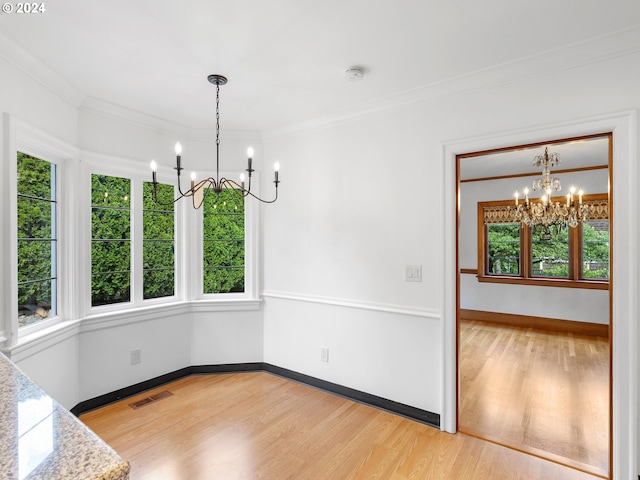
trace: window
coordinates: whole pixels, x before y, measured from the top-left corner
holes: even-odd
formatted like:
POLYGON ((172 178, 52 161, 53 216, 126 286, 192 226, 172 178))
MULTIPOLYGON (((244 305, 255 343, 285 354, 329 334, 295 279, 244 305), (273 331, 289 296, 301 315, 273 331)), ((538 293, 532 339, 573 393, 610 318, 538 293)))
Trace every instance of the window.
POLYGON ((43 319, 57 314, 57 257, 56 174, 56 164, 18 152, 17 159, 17 240, 18 256, 17 260, 18 282, 18 326, 22 327, 35 323, 43 319))
POLYGON ((568 229, 558 230, 551 228, 547 230, 538 226, 530 232, 531 244, 531 268, 530 272, 532 277, 570 278, 569 265, 569 233, 568 229))
POLYGON ((583 224, 582 249, 582 279, 608 280, 609 276, 609 255, 610 251, 609 236, 609 220, 589 220, 583 224))
POLYGON ((488 251, 487 272, 491 274, 506 275, 520 275, 520 225, 516 223, 498 223, 487 225, 488 251))
POLYGON ((244 198, 239 190, 225 189, 217 194, 210 190, 206 192, 203 204, 203 294, 245 292, 245 219, 244 198))
POLYGON ((92 267, 91 284, 91 306, 97 306, 130 301, 131 269, 131 220, 130 199, 131 181, 128 179, 97 174, 92 174, 92 222, 91 263, 92 267))
POLYGON ((157 203, 154 199, 153 194, 154 187, 152 182, 143 182, 143 299, 149 299, 170 296, 174 296, 175 286, 175 267, 174 212, 174 186, 165 184, 157 184, 156 189, 157 203))
POLYGON ((559 229, 552 227, 546 229, 541 226, 530 228, 511 221, 513 213, 509 208, 513 201, 478 202, 478 280, 483 281, 506 283, 519 283, 590 288, 608 288, 609 270, 609 227, 607 194, 585 196, 585 201, 595 207, 587 221, 574 228, 559 229))

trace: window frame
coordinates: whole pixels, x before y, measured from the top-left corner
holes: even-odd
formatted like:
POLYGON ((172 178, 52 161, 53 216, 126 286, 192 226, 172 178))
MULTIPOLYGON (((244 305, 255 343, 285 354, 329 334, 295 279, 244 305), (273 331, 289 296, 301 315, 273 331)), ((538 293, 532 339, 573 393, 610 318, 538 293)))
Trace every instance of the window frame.
MULTIPOLYGON (((46 241, 50 244, 48 250, 52 251, 50 265, 50 277, 48 277, 50 282, 52 311, 56 312, 50 317, 54 318, 58 316, 59 286, 58 287, 59 277, 58 259, 59 253, 58 243, 59 237, 59 231, 58 224, 60 213, 59 204, 58 177, 59 168, 56 162, 18 150, 16 153, 16 169, 19 154, 25 155, 36 160, 49 164, 49 168, 51 173, 50 180, 50 198, 46 198, 34 197, 21 194, 17 190, 16 194, 19 206, 19 198, 28 199, 40 202, 48 203, 51 214, 51 237, 46 241)), ((17 255, 19 255, 21 241, 40 241, 45 240, 36 238, 26 239, 22 239, 16 234, 17 255)), ((48 316, 31 324, 27 324, 21 327, 18 323, 18 330, 20 331, 32 325, 39 324, 49 318, 48 316)), ((44 278, 40 280, 28 279, 28 283, 44 281, 44 278)), ((18 208, 16 208, 16 223, 19 219, 19 215, 18 208)), ((16 171, 16 190, 18 186, 17 169, 16 171)), ((20 282, 18 279, 18 295, 20 291, 20 282)))
POLYGON ((74 184, 75 170, 74 166, 78 156, 78 149, 18 119, 5 115, 4 120, 7 133, 8 155, 15 160, 7 162, 6 178, 9 183, 4 185, 9 196, 7 200, 9 230, 7 240, 10 253, 8 277, 4 279, 8 285, 4 293, 7 308, 2 310, 6 315, 6 320, 0 323, 0 341, 4 336, 8 340, 7 345, 19 344, 24 338, 40 335, 42 331, 52 328, 76 315, 73 292, 74 284, 71 266, 76 239, 73 233, 74 218, 70 210, 74 194, 67 186, 74 184), (56 165, 56 244, 57 310, 56 314, 20 328, 18 324, 17 227, 17 155, 18 151, 56 165))
MULTIPOLYGON (((258 231, 260 202, 248 195, 244 200, 244 277, 244 292, 215 293, 204 293, 203 268, 203 208, 194 209, 189 200, 181 200, 184 209, 189 210, 184 214, 190 223, 194 233, 193 238, 197 239, 196 244, 191 246, 188 264, 196 267, 192 268, 189 278, 193 300, 202 302, 209 301, 242 301, 257 300, 257 271, 259 263, 258 252, 258 231)), ((252 193, 259 196, 260 174, 254 170, 252 180, 252 193)), ((238 178, 240 172, 225 171, 220 173, 220 177, 233 178, 238 178)), ((212 173, 203 172, 201 176, 206 176, 212 173)))
MULTIPOLYGON (((93 174, 113 176, 130 180, 130 213, 131 275, 129 301, 102 305, 93 306, 91 296, 91 281, 92 269, 91 262, 87 261, 82 267, 81 282, 78 288, 81 293, 83 305, 81 309, 84 318, 111 313, 130 311, 143 307, 174 303, 184 299, 182 273, 184 261, 180 254, 183 244, 183 237, 177 233, 181 231, 181 216, 178 212, 180 201, 174 209, 174 241, 176 253, 174 257, 174 295, 147 299, 143 298, 143 243, 144 238, 143 225, 144 217, 143 206, 143 183, 150 181, 151 174, 148 165, 138 162, 130 162, 125 159, 84 151, 84 168, 81 175, 82 197, 78 203, 82 203, 81 212, 82 249, 86 258, 91 259, 91 243, 92 235, 91 212, 91 178, 93 174)), ((158 171, 158 182, 171 185, 177 190, 174 177, 163 171, 158 171)), ((185 239, 189 239, 185 233, 185 239)))
MULTIPOLYGON (((499 201, 478 202, 477 207, 478 231, 477 235, 478 253, 478 268, 477 279, 481 282, 528 285, 609 290, 610 280, 594 279, 582 279, 582 251, 583 237, 581 224, 574 228, 568 227, 569 239, 569 278, 532 276, 532 255, 531 228, 525 225, 521 225, 520 232, 520 275, 501 275, 487 273, 488 244, 487 237, 487 226, 484 221, 484 207, 510 206, 514 204, 514 200, 497 200, 499 201)), ((584 201, 605 200, 610 201, 608 194, 590 194, 583 197, 584 201)), ((553 197, 552 201, 566 202, 566 197, 553 197)), ((611 207, 609 203, 609 211, 611 207)))
MULTIPOLYGON (((245 207, 247 203, 247 198, 241 195, 240 189, 234 189, 234 194, 239 196, 242 201, 242 214, 230 212, 217 212, 209 210, 204 210, 207 206, 207 199, 204 200, 202 206, 202 218, 203 232, 201 240, 203 249, 203 253, 201 260, 203 271, 202 279, 203 287, 203 295, 219 295, 222 293, 245 293, 246 289, 245 281, 246 279, 246 245, 245 247, 246 237, 245 226, 246 222, 245 207), (205 274, 206 269, 217 270, 221 269, 225 267, 221 265, 209 265, 205 253, 205 244, 209 243, 214 245, 219 242, 229 243, 242 242, 242 291, 216 292, 204 292, 205 274), (204 228, 205 220, 207 215, 215 216, 219 215, 228 216, 242 215, 242 230, 243 236, 241 240, 238 238, 228 238, 220 239, 204 238, 204 228)), ((205 192, 206 198, 216 198, 210 195, 217 195, 212 188, 210 192, 205 192)), ((233 271, 236 265, 226 267, 233 271)), ((213 205, 220 204, 216 200, 213 205)))
MULTIPOLYGON (((142 275, 141 284, 142 300, 144 303, 160 301, 164 299, 175 299, 177 295, 178 283, 178 245, 177 232, 178 214, 177 216, 178 205, 174 201, 173 208, 173 248, 174 252, 173 259, 173 272, 174 282, 172 295, 144 298, 144 293, 145 289, 144 278, 145 271, 144 264, 144 251, 145 241, 144 230, 145 212, 149 211, 144 209, 144 188, 145 184, 151 184, 151 181, 143 179, 140 184, 141 200, 141 220, 142 226, 141 243, 142 261, 141 265, 142 275)), ((175 199, 177 188, 172 182, 158 182, 159 185, 167 185, 173 187, 173 194, 175 199)), ((163 212, 168 214, 168 211, 163 212)))

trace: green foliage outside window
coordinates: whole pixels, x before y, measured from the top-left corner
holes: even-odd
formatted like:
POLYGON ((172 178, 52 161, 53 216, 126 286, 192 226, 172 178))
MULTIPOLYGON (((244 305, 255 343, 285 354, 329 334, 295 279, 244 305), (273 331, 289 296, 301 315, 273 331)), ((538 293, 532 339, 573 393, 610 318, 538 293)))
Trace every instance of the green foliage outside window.
POLYGON ((584 279, 594 279, 605 280, 609 279, 609 220, 590 220, 583 224, 583 247, 582 270, 582 275, 584 279))
MULTIPOLYGON (((574 230, 567 227, 558 230, 554 227, 550 227, 548 232, 541 226, 534 227, 530 235, 531 255, 530 276, 542 278, 577 278, 583 280, 608 280, 610 275, 609 268, 609 220, 589 220, 582 224, 582 238, 576 237, 582 243, 580 251, 581 272, 571 274, 571 264, 569 258, 570 242, 575 241, 570 239, 574 230)), ((487 258, 486 274, 520 276, 520 225, 516 223, 496 223, 486 225, 487 258)))
POLYGON ((131 183, 129 179, 96 174, 92 174, 92 229, 91 260, 92 264, 91 291, 92 306, 126 302, 130 301, 131 267, 130 199, 131 183))
POLYGON ((487 224, 488 246, 487 244, 488 256, 488 268, 487 273, 499 275, 519 275, 520 271, 520 225, 516 223, 497 224, 487 224))
POLYGON ((152 182, 143 182, 143 299, 149 299, 170 296, 174 295, 175 281, 174 222, 174 186, 165 184, 157 184, 156 189, 157 203, 154 199, 153 194, 154 188, 152 182))
POLYGON ((21 327, 56 314, 56 192, 56 165, 52 163, 18 152, 17 157, 17 258, 19 327, 21 327))
POLYGON ((532 276, 539 276, 559 278, 569 278, 569 234, 568 227, 558 231, 551 227, 547 233, 542 226, 538 226, 533 229, 531 237, 532 261, 532 276))
POLYGON ((217 194, 211 190, 207 191, 203 205, 203 290, 204 294, 217 293, 244 292, 244 237, 245 233, 244 224, 244 200, 240 191, 225 188, 221 193, 217 194))

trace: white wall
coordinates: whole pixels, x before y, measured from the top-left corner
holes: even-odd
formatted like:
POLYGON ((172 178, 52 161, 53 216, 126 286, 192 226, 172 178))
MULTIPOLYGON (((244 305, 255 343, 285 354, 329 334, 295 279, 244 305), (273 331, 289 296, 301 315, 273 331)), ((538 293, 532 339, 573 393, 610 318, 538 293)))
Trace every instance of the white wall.
POLYGON ((80 399, 86 400, 189 366, 191 332, 190 317, 185 313, 185 307, 167 307, 156 309, 153 314, 135 315, 115 315, 110 317, 85 320, 79 338, 80 373, 79 378, 80 399), (141 364, 130 365, 130 351, 139 348, 143 354, 141 364))
MULTIPOLYGON (((281 201, 271 209, 264 209, 265 361, 374 393, 393 392, 393 399, 440 413, 455 408, 455 399, 441 389, 442 373, 452 370, 433 357, 434 339, 441 338, 444 327, 455 321, 455 317, 443 317, 444 252, 455 249, 455 243, 444 244, 443 224, 454 220, 443 218, 441 172, 443 145, 459 139, 479 138, 598 116, 640 107, 640 54, 635 53, 593 63, 558 70, 551 75, 534 75, 486 89, 378 113, 279 137, 275 135, 264 143, 266 156, 280 159, 289 176, 282 186, 281 201), (434 312, 440 319, 421 318, 403 322, 397 315, 382 315, 367 307, 377 303, 398 305, 434 312), (422 264, 424 281, 415 285, 403 281, 404 267, 408 264, 422 264), (353 303, 353 309, 328 308, 315 295, 334 303, 353 303), (319 346, 331 347, 329 365, 320 363, 319 346), (378 369, 382 372, 377 379, 370 373, 378 369), (394 376, 386 375, 388 371, 402 372, 394 376)), ((637 128, 634 124, 633 156, 637 158, 637 128)), ((638 318, 621 318, 621 322, 637 322, 638 318)))
MULTIPOLYGON (((460 281, 460 308, 467 309, 604 324, 609 324, 609 292, 605 290, 595 290, 575 288, 564 288, 478 282, 475 274, 462 274, 460 281)), ((525 185, 531 189, 531 177, 461 183, 460 192, 459 256, 461 268, 478 269, 477 240, 477 202, 497 200, 509 200, 516 190, 521 191, 525 185)), ((593 170, 571 174, 558 174, 565 191, 568 185, 575 184, 590 193, 607 193, 608 185, 608 170, 593 170)), ((464 159, 461 168, 464 169, 464 159)))
POLYGON ((16 349, 11 352, 11 360, 27 375, 62 405, 67 408, 71 408, 79 402, 80 394, 80 386, 79 379, 80 375, 79 352, 80 345, 77 325, 71 327, 42 339, 24 347, 16 349))
MULTIPOLYGON (((34 76, 25 73, 0 55, 0 76, 1 80, 0 101, 1 111, 9 114, 28 123, 34 127, 47 132, 58 139, 73 145, 77 144, 78 126, 78 119, 76 106, 47 87, 34 76)), ((66 88, 73 89, 70 85, 65 85, 66 88)))
POLYGON ((342 305, 310 298, 290 298, 268 297, 265 302, 265 348, 264 357, 266 362, 285 368, 429 411, 437 413, 440 409, 438 393, 440 346, 439 337, 431 333, 438 328, 439 319, 414 313, 403 313, 374 308, 370 305, 342 305), (329 363, 320 362, 320 347, 329 348, 329 363))
POLYGON ((232 311, 220 312, 192 311, 189 349, 190 356, 189 365, 215 365, 239 363, 254 363, 263 361, 263 344, 264 346, 262 319, 262 310, 257 308, 251 311, 232 311))

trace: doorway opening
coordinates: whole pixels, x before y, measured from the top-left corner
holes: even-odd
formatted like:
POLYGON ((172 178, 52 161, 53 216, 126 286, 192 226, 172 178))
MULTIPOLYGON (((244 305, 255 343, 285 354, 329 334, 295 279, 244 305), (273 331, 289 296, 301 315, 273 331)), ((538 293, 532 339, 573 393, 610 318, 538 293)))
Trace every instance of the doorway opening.
POLYGON ((612 169, 612 133, 602 133, 457 155, 457 253, 456 257, 457 379, 457 430, 469 434, 607 478, 611 471, 612 405, 611 358, 612 319, 611 270, 612 193, 609 189, 612 169), (532 181, 545 173, 532 161, 546 149, 559 155, 560 164, 554 164, 552 174, 561 189, 552 193, 552 201, 562 206, 599 201, 598 212, 585 215, 576 227, 566 225, 551 232, 516 219, 517 190, 521 206, 525 200, 524 187, 528 186, 532 202, 539 202, 539 193, 533 194, 532 181), (570 198, 571 185, 583 190, 579 199, 570 198), (485 208, 493 208, 496 216, 487 215, 485 208))

